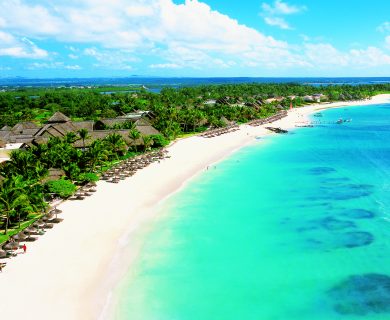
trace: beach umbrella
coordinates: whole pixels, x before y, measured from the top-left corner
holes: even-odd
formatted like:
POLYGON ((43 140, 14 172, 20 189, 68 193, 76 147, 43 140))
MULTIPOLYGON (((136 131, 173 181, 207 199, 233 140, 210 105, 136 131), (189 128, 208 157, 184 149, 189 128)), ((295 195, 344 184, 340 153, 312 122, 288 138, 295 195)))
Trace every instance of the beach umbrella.
POLYGON ((14 250, 18 248, 19 243, 15 241, 11 241, 9 242, 5 245, 4 246, 3 248, 6 250, 14 250))
POLYGON ((51 211, 56 214, 62 213, 62 210, 61 210, 57 208, 55 208, 55 209, 51 211))

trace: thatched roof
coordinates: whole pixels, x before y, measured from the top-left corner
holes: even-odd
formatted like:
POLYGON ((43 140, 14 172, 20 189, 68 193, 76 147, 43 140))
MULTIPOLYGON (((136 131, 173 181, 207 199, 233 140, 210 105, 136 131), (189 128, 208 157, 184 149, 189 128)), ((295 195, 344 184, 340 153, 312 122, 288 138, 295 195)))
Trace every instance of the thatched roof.
POLYGON ((49 141, 49 137, 39 136, 40 137, 35 137, 32 142, 32 143, 36 145, 41 144, 47 143, 49 141))
POLYGON ((39 128, 34 122, 28 121, 30 122, 21 122, 16 124, 12 129, 13 132, 21 132, 26 129, 37 129, 39 128))
POLYGON ((150 122, 145 119, 141 119, 137 121, 136 120, 135 125, 137 130, 143 135, 155 135, 161 133, 151 125, 150 122))
POLYGON ((94 126, 94 121, 92 120, 88 121, 82 121, 72 122, 73 126, 77 128, 77 130, 83 129, 87 129, 88 131, 92 131, 94 126))
POLYGON ((307 95, 303 97, 303 100, 306 101, 310 102, 314 101, 314 100, 313 96, 309 95, 307 95))
POLYGON ((103 130, 108 127, 112 127, 115 125, 122 124, 129 121, 134 121, 130 118, 121 118, 117 117, 119 118, 111 118, 101 119, 95 122, 94 126, 94 130, 103 130))
POLYGON ((228 119, 223 116, 219 119, 226 125, 230 125, 231 123, 228 119))
POLYGON ((70 120, 70 118, 69 118, 62 113, 57 111, 57 112, 54 113, 52 117, 49 118, 47 122, 50 123, 60 123, 69 122, 70 120))
POLYGON ((8 141, 10 135, 10 131, 0 130, 0 138, 4 141, 8 141))
POLYGON ((48 170, 48 176, 43 179, 42 182, 47 183, 45 182, 57 180, 61 179, 61 177, 65 176, 65 172, 63 170, 56 168, 51 168, 49 169, 48 170))
POLYGON ((10 127, 6 125, 4 126, 0 129, 0 130, 4 131, 8 131, 11 130, 11 127, 10 127))
MULTIPOLYGON (((85 147, 89 147, 93 142, 94 141, 99 139, 101 140, 108 136, 109 135, 115 133, 121 135, 127 144, 131 144, 131 141, 129 137, 128 138, 129 130, 97 130, 89 133, 89 137, 85 140, 85 147)), ((77 148, 83 148, 83 141, 80 139, 76 141, 72 144, 77 148)))
POLYGON ((10 143, 28 143, 32 141, 34 136, 30 135, 18 134, 20 135, 10 135, 7 142, 10 143))
POLYGON ((67 133, 71 132, 75 132, 79 129, 71 122, 67 122, 65 123, 51 123, 47 124, 40 129, 34 136, 37 137, 42 136, 49 137, 53 136, 54 137, 62 137, 66 135, 67 133))

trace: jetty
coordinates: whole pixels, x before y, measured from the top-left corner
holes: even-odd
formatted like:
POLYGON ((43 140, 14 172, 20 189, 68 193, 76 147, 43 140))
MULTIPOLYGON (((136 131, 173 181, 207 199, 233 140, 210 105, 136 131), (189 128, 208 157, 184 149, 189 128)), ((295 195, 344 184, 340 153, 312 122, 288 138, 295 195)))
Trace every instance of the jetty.
POLYGON ((279 127, 265 127, 266 129, 279 134, 284 134, 288 133, 288 131, 284 129, 282 129, 279 127))

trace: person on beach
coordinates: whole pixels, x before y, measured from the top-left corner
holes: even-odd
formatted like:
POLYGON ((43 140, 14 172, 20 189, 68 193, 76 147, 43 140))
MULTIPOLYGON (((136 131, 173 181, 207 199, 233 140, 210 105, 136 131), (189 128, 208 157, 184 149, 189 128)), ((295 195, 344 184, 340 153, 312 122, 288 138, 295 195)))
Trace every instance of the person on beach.
POLYGON ((26 244, 23 244, 22 248, 23 250, 24 255, 25 254, 27 249, 26 244))

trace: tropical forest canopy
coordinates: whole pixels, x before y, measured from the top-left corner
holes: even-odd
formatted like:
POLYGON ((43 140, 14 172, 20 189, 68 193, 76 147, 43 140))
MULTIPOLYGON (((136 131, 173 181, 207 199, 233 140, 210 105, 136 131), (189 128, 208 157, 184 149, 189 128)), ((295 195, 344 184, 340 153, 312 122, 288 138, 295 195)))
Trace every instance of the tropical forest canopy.
MULTIPOLYGON (((206 119, 208 124, 217 124, 222 115, 231 121, 243 122, 256 118, 267 116, 275 111, 272 106, 264 107, 259 110, 254 110, 243 106, 243 104, 275 97, 300 96, 293 101, 293 105, 302 105, 303 101, 299 97, 320 93, 324 94, 329 101, 362 99, 373 95, 377 93, 390 91, 390 84, 356 85, 358 86, 346 85, 314 86, 295 84, 264 84, 254 83, 252 84, 214 85, 178 88, 163 88, 160 93, 154 93, 138 88, 133 88, 129 91, 124 88, 110 88, 110 93, 104 92, 98 88, 16 88, 0 93, 0 127, 6 125, 11 126, 22 121, 32 121, 43 122, 55 112, 60 111, 74 120, 95 120, 101 118, 111 118, 129 113, 138 110, 149 110, 154 112, 157 117, 154 126, 168 137, 176 136, 181 131, 191 131, 206 119), (229 106, 221 104, 213 105, 205 104, 206 100, 217 99, 228 97, 233 101, 242 105, 229 106)), ((282 103, 286 107, 291 102, 287 99, 282 103)))
POLYGON ((242 84, 236 85, 201 86, 176 89, 166 87, 158 94, 142 90, 135 91, 121 90, 108 94, 103 94, 97 88, 83 89, 64 88, 60 89, 34 88, 12 89, 0 93, 0 127, 5 125, 12 126, 21 121, 34 121, 42 125, 55 111, 60 111, 74 120, 98 119, 120 116, 138 110, 148 110, 153 112, 153 125, 164 135, 143 136, 134 128, 129 130, 127 143, 121 135, 114 131, 103 139, 97 139, 86 149, 84 143, 89 137, 89 131, 83 128, 77 132, 69 132, 62 138, 50 138, 47 143, 35 145, 26 150, 18 150, 11 153, 11 160, 0 164, 0 229, 5 235, 0 235, 0 244, 8 239, 8 229, 12 227, 13 233, 34 221, 46 208, 51 195, 67 198, 75 192, 77 185, 96 180, 100 174, 119 161, 149 150, 165 146, 169 141, 181 133, 202 131, 211 126, 224 126, 227 122, 220 119, 238 122, 243 122, 268 116, 293 104, 297 106, 305 104, 303 96, 323 93, 327 101, 342 100, 354 100, 367 98, 375 94, 390 91, 390 84, 350 86, 331 86, 317 87, 294 84, 242 84), (54 181, 47 180, 49 172, 53 168, 62 172, 62 179, 54 181), (73 143, 78 140, 82 140, 84 149, 76 148, 73 143), (275 97, 286 97, 271 102, 266 100, 275 97))

